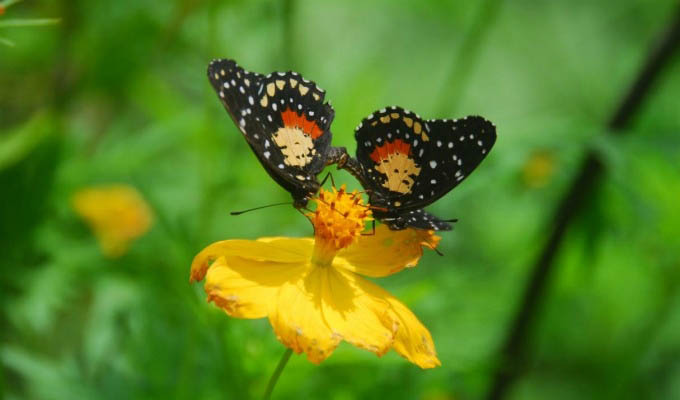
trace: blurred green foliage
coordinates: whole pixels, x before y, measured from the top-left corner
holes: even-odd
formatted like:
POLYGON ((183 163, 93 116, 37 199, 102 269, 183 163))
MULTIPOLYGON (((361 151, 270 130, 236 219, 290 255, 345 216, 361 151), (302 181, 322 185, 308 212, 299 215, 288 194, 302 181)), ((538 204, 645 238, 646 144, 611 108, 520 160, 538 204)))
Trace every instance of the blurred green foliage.
MULTIPOLYGON (((482 114, 498 125, 498 141, 490 156, 465 183, 430 208, 440 216, 461 218, 453 232, 443 234, 441 257, 429 252, 417 267, 379 282, 407 303, 431 330, 443 366, 424 372, 392 353, 381 358, 344 344, 320 367, 294 355, 275 390, 274 398, 352 399, 357 398, 429 399, 480 398, 487 389, 497 353, 525 282, 528 266, 544 241, 550 214, 587 149, 595 149, 607 167, 607 177, 567 235, 531 344, 525 371, 509 396, 514 399, 632 398, 680 399, 680 63, 677 56, 625 137, 607 138, 603 127, 674 9, 676 1, 470 1, 224 1, 206 0, 93 2, 66 0, 17 3, 0 18, 61 18, 56 26, 3 27, 0 33, 16 47, 0 47, 0 360, 0 388, 8 399, 239 398, 260 397, 282 351, 266 320, 232 320, 206 301, 201 286, 188 284, 190 259, 206 245, 220 239, 311 235, 311 226, 289 206, 230 217, 228 211, 290 199, 260 167, 209 86, 204 72, 211 58, 230 57, 254 72, 295 69, 325 88, 336 111, 334 144, 354 149, 352 130, 364 116, 386 105, 398 104, 429 118, 482 114), (155 227, 118 260, 103 257, 91 232, 69 206, 73 191, 95 183, 131 183, 144 195, 156 214, 155 227), (524 179, 536 154, 548 154, 553 166, 539 186, 524 179)), ((358 187, 346 173, 334 172, 336 181, 358 187)))

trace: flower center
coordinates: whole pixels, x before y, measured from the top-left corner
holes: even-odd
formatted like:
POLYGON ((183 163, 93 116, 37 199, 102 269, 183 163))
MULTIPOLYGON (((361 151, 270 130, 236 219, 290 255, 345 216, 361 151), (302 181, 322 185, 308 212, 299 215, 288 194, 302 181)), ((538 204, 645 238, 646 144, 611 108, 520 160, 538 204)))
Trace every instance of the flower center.
POLYGON ((310 218, 315 230, 315 244, 312 262, 317 265, 326 266, 330 265, 335 255, 339 250, 347 247, 357 241, 364 229, 365 221, 370 220, 371 211, 365 204, 356 190, 350 193, 346 192, 344 184, 338 191, 334 188, 330 191, 320 189, 316 202, 316 210, 312 213, 307 214, 310 218))

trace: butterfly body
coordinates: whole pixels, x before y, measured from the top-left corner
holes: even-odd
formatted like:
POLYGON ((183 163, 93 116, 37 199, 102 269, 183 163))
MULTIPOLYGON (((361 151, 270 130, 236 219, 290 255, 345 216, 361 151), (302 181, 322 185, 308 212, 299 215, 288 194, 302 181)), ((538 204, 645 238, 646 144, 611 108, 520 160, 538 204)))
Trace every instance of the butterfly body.
POLYGON ((482 117, 471 116, 456 120, 423 120, 416 114, 398 107, 390 107, 378 111, 366 117, 354 131, 357 144, 356 163, 348 163, 347 169, 357 176, 369 194, 371 204, 374 208, 373 216, 396 230, 412 227, 420 229, 449 230, 451 225, 422 209, 440 198, 456 186, 478 166, 492 147, 496 139, 495 126, 482 117))
POLYGON ((208 77, 220 100, 258 159, 268 173, 278 184, 291 193, 296 207, 304 207, 308 199, 316 193, 320 186, 317 176, 327 164, 332 155, 330 126, 334 116, 334 109, 324 101, 325 92, 313 82, 292 71, 271 73, 267 76, 245 70, 232 60, 220 59, 211 62, 208 67, 208 77))

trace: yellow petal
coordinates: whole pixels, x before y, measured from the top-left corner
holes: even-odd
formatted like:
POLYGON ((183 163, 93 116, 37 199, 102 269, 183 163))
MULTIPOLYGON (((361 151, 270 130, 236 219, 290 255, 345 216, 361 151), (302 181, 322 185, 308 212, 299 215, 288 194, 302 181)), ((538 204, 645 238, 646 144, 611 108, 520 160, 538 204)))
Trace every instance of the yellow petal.
POLYGON ((433 249, 438 245, 440 238, 431 231, 415 229, 407 229, 396 231, 391 230, 384 225, 378 225, 375 230, 375 234, 362 236, 358 242, 339 252, 336 257, 334 265, 369 277, 384 277, 400 271, 406 267, 415 267, 423 253, 422 247, 433 249))
POLYGON ((313 247, 313 240, 308 238, 293 239, 293 238, 275 237, 271 238, 261 238, 255 241, 251 240, 228 240, 216 242, 203 249, 192 261, 190 282, 203 280, 210 264, 220 256, 231 257, 235 256, 255 261, 291 263, 304 263, 310 259, 313 247))
POLYGON ((152 211, 140 194, 131 186, 119 184, 106 185, 94 186, 79 190, 72 196, 72 205, 75 210, 91 227, 97 238, 103 253, 109 257, 119 257, 126 253, 130 242, 148 231, 152 222, 152 211))
POLYGON ((344 340, 356 346, 373 352, 380 356, 387 352, 392 345, 396 331, 399 325, 389 303, 381 297, 383 291, 375 285, 350 272, 329 268, 317 268, 310 272, 307 280, 316 279, 322 282, 320 287, 323 310, 323 317, 335 335, 339 335, 344 340))
POLYGON ((303 264, 277 263, 251 260, 239 257, 227 257, 221 256, 211 266, 206 275, 205 290, 208 295, 208 301, 212 301, 231 316, 241 318, 262 318, 267 316, 270 304, 275 298, 280 286, 289 281, 299 280, 307 266, 303 264))
POLYGON ((322 315, 320 298, 322 279, 301 279, 295 282, 287 282, 282 285, 275 301, 271 302, 271 308, 269 314, 270 322, 279 341, 297 353, 305 352, 311 362, 318 364, 332 353, 341 340, 340 336, 334 334, 324 320, 322 315))
POLYGON ((437 357, 435 347, 430 333, 427 329, 407 307, 397 299, 391 295, 387 294, 385 298, 390 303, 400 322, 393 347, 402 356, 408 360, 424 369, 433 368, 442 365, 437 357))

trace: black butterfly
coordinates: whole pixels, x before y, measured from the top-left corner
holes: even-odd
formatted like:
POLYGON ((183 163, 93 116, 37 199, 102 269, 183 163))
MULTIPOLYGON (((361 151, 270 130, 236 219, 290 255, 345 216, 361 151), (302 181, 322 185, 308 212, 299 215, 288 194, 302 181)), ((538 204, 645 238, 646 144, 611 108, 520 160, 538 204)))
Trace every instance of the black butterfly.
POLYGON ((293 195, 295 207, 306 207, 308 198, 317 192, 320 186, 317 177, 325 165, 335 162, 336 153, 331 146, 331 133, 329 129, 335 113, 330 104, 324 102, 325 92, 314 83, 291 71, 272 73, 266 76, 245 70, 229 59, 213 60, 208 67, 208 77, 219 98, 257 157, 271 177, 293 195))
POLYGON ((495 143, 497 131, 492 123, 479 116, 470 116, 456 120, 423 120, 416 114, 398 107, 392 107, 375 112, 363 120, 355 130, 358 165, 343 166, 359 178, 369 195, 374 217, 387 224, 391 230, 400 230, 410 227, 422 229, 450 230, 452 225, 421 209, 444 195, 456 186, 478 166, 495 143))

